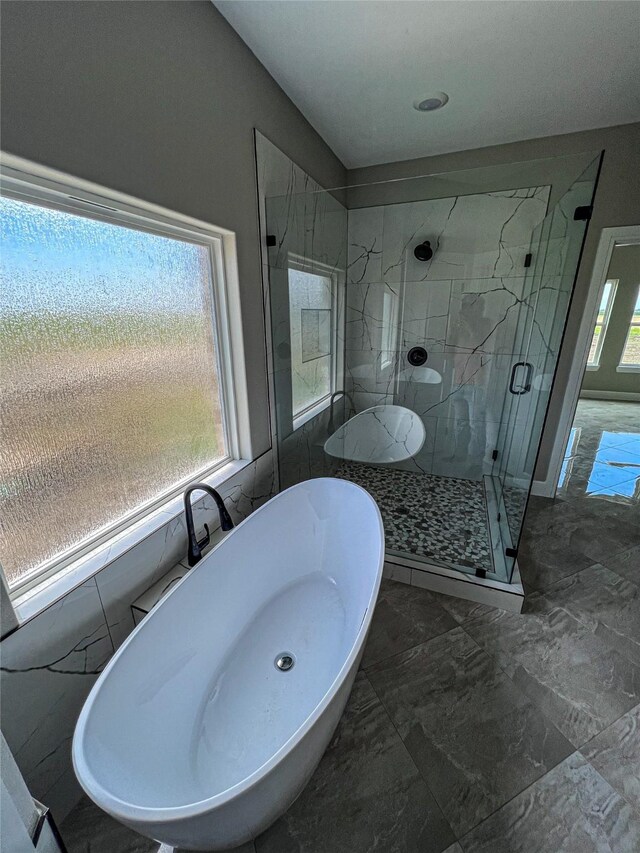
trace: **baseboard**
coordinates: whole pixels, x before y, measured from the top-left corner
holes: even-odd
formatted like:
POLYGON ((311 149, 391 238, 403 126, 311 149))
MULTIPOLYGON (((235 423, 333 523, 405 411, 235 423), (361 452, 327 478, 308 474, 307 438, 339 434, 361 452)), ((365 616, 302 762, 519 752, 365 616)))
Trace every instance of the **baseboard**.
POLYGON ((439 593, 514 612, 520 613, 524 602, 524 592, 517 569, 514 575, 514 582, 510 584, 484 579, 434 566, 424 565, 416 569, 417 561, 394 557, 393 562, 385 560, 383 575, 388 578, 439 593))
POLYGON ((531 494, 535 496, 541 497, 554 498, 556 493, 556 485, 555 480, 548 479, 544 480, 533 480, 531 487, 531 494))
POLYGON ((640 402, 640 393, 636 392, 607 391, 593 390, 587 390, 583 389, 580 393, 580 399, 611 401, 617 401, 640 402))

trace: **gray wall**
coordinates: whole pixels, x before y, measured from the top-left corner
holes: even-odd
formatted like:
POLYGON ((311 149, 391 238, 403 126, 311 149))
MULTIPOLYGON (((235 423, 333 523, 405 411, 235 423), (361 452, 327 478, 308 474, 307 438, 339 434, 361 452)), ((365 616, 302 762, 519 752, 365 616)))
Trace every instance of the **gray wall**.
POLYGON ((632 393, 640 394, 640 374, 630 372, 620 372, 616 370, 624 349, 640 283, 640 245, 631 246, 615 246, 606 278, 618 280, 615 297, 601 352, 599 369, 585 372, 582 389, 593 392, 602 391, 632 393))
POLYGON ((536 473, 536 479, 545 480, 562 404, 566 384, 573 356, 590 281, 591 273, 602 228, 606 227, 636 225, 640 222, 640 172, 638 156, 640 151, 640 122, 615 127, 538 139, 431 157, 357 169, 349 171, 349 184, 356 184, 510 163, 540 158, 573 155, 583 152, 605 150, 605 155, 592 217, 580 266, 558 367, 557 380, 551 400, 536 473))
POLYGON ((7 0, 2 4, 2 149, 236 232, 252 411, 257 419, 256 455, 270 445, 253 130, 256 126, 323 186, 343 186, 347 181, 344 167, 210 2, 38 2, 7 0))

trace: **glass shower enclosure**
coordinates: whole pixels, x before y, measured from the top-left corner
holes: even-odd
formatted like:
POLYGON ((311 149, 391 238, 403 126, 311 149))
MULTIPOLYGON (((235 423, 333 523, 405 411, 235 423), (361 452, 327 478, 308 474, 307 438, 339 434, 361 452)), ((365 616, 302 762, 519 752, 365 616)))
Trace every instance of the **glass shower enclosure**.
POLYGON ((514 575, 518 546, 601 157, 588 154, 350 187, 266 196, 265 207, 273 387, 280 489, 314 476, 340 476, 361 484, 375 497, 384 518, 387 558, 414 567, 437 567, 509 583, 514 575))

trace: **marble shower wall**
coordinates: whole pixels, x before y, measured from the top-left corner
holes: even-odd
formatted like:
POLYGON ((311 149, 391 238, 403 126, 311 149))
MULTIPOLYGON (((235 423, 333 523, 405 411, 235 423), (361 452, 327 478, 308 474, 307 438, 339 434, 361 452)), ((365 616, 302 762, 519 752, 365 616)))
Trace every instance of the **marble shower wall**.
MULTIPOLYGON (((336 363, 337 387, 341 387, 344 368, 344 290, 347 249, 347 211, 337 197, 326 191, 287 156, 257 131, 256 144, 265 302, 273 443, 277 449, 279 485, 284 488, 308 478, 332 473, 335 467, 324 453, 323 446, 327 431, 328 410, 324 410, 302 425, 294 425, 292 398, 292 358, 288 271, 291 261, 301 264, 310 272, 331 276, 337 291, 334 322, 337 334, 333 346, 333 357, 336 363), (275 236, 275 246, 267 247, 266 234, 275 236)), ((342 402, 336 408, 342 410, 342 402)))
POLYGON ((529 252, 532 233, 546 213, 550 187, 536 187, 349 210, 345 360, 347 382, 359 411, 375 403, 395 402, 419 412, 425 424, 427 437, 421 453, 404 467, 428 473, 478 479, 491 468, 491 452, 496 445, 504 398, 514 357, 517 318, 526 296, 525 255, 529 252), (428 351, 427 365, 436 375, 408 365, 407 351, 418 344, 428 351), (431 261, 421 262, 414 258, 413 247, 428 238, 435 253, 431 261), (398 312, 397 327, 391 328, 394 303, 398 312))

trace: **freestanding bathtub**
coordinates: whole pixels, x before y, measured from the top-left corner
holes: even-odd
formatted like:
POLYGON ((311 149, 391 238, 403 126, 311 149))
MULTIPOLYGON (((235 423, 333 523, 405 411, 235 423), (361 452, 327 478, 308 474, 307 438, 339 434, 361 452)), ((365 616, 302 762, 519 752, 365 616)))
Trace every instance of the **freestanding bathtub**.
POLYGON ((239 845, 263 831, 293 803, 316 768, 344 709, 359 664, 380 585, 384 552, 383 527, 377 506, 365 490, 345 480, 323 478, 304 482, 279 494, 239 525, 168 594, 121 646, 95 684, 80 714, 73 741, 73 762, 80 784, 97 805, 120 821, 156 841, 191 850, 221 850, 239 845))

